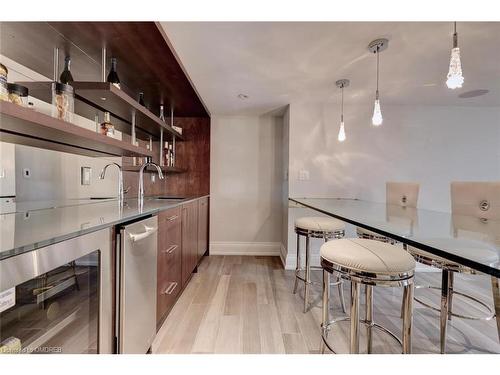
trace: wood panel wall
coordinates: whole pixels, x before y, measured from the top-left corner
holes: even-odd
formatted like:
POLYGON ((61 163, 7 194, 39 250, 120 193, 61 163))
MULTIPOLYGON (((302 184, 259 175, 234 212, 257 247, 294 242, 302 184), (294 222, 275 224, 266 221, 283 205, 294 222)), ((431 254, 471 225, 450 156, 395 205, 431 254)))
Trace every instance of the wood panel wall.
MULTIPOLYGON (((166 175, 166 179, 162 180, 157 179, 153 184, 148 172, 144 180, 146 196, 197 196, 209 194, 210 186, 210 118, 187 117, 185 118, 174 118, 174 125, 182 127, 185 140, 177 143, 176 150, 176 166, 186 170, 186 172, 166 175)), ((124 172, 124 188, 130 187, 130 191, 126 195, 127 198, 136 197, 138 190, 138 182, 139 176, 138 172, 124 172)), ((159 163, 159 142, 153 142, 153 162, 159 163)), ((122 161, 123 165, 132 165, 132 158, 124 157, 122 161)))

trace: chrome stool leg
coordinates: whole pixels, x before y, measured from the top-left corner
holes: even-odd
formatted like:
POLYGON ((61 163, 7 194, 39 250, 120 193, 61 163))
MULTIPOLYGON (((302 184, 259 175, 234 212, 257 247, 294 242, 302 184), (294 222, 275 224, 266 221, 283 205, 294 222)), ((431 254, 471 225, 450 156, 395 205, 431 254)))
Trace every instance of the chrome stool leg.
POLYGON ((449 299, 448 306, 448 320, 451 321, 452 317, 452 304, 453 298, 454 278, 454 274, 453 272, 449 272, 449 281, 448 290, 449 288, 448 297, 448 301, 449 299))
POLYGON ((330 320, 329 313, 329 305, 330 283, 330 273, 323 269, 323 293, 322 297, 323 301, 322 308, 322 323, 321 327, 322 331, 321 346, 320 348, 321 354, 324 354, 326 347, 323 338, 326 338, 328 334, 328 324, 330 320))
POLYGON ((357 282, 351 280, 351 298, 350 321, 350 353, 355 354, 359 353, 359 298, 360 284, 357 282))
POLYGON ((492 290, 495 309, 496 315, 496 319, 498 335, 499 340, 500 342, 500 279, 495 277, 491 277, 492 286, 492 290))
POLYGON ((443 269, 442 272, 442 279, 441 300, 440 323, 440 350, 441 354, 444 354, 446 349, 446 342, 447 326, 449 311, 449 303, 450 299, 449 296, 450 292, 449 288, 450 282, 450 271, 443 269))
MULTIPOLYGON (((342 311, 345 315, 346 311, 345 302, 344 296, 343 285, 341 277, 338 274, 336 277, 335 283, 337 283, 338 293, 339 293, 339 297, 341 304, 342 311)), ((324 239, 325 244, 327 241, 328 243, 328 239, 325 234, 324 239)), ((341 237, 336 237, 339 238, 341 237)))
POLYGON ((304 295, 304 312, 305 314, 308 310, 309 300, 309 288, 311 280, 310 279, 310 237, 306 235, 306 256, 305 263, 306 261, 305 270, 305 281, 304 286, 305 284, 304 295))
POLYGON ((344 314, 346 313, 345 299, 344 298, 343 284, 340 276, 337 276, 337 278, 336 282, 338 282, 338 291, 341 304, 341 307, 344 314))
POLYGON ((294 285, 293 294, 296 294, 298 285, 298 281, 299 281, 298 277, 301 266, 300 251, 300 236, 301 235, 297 234, 297 249, 296 258, 295 283, 294 285))
POLYGON ((414 285, 413 283, 404 287, 403 300, 404 311, 403 312, 403 338, 402 342, 403 350, 403 354, 411 354, 412 350, 411 342, 411 338, 413 321, 413 301, 414 285))
POLYGON ((365 285, 365 305, 366 303, 365 319, 367 323, 367 353, 371 355, 372 349, 372 338, 373 316, 373 286, 369 285, 365 285))

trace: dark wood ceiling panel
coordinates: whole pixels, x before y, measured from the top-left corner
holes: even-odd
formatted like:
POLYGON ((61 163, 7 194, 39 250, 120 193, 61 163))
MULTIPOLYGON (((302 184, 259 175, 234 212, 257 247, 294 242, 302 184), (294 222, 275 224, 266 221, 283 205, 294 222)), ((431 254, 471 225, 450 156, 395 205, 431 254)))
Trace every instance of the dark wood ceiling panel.
POLYGON ((66 53, 72 55, 72 71, 75 81, 100 81, 101 48, 106 45, 109 65, 109 57, 118 58, 118 72, 124 91, 135 99, 139 92, 144 92, 146 105, 153 113, 158 114, 160 103, 164 104, 168 112, 173 105, 175 117, 205 117, 209 116, 197 94, 163 37, 155 22, 57 22, 41 23, 19 22, 1 22, 1 53, 51 78, 53 65, 52 58, 53 49, 56 45, 61 49, 60 66, 66 53))

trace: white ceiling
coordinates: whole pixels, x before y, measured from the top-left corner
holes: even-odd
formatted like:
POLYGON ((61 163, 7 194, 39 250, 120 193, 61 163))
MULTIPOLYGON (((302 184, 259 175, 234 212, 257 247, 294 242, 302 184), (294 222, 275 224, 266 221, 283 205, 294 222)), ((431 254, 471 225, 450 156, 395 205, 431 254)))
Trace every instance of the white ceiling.
POLYGON ((351 80, 351 86, 344 91, 346 104, 371 103, 374 97, 376 60, 374 55, 368 52, 367 46, 373 39, 384 37, 389 39, 389 48, 380 54, 380 87, 381 101, 387 104, 500 106, 500 23, 457 23, 465 82, 462 89, 448 90, 445 83, 452 40, 453 24, 449 22, 430 23, 392 22, 316 22, 272 22, 268 23, 248 22, 162 22, 162 26, 198 92, 212 114, 225 115, 262 114, 297 100, 305 100, 328 103, 339 102, 339 90, 334 86, 337 79, 346 78, 351 80), (459 98, 458 94, 477 89, 491 90, 487 95, 467 99, 459 98), (248 99, 242 100, 237 97, 241 93, 248 95, 248 99))

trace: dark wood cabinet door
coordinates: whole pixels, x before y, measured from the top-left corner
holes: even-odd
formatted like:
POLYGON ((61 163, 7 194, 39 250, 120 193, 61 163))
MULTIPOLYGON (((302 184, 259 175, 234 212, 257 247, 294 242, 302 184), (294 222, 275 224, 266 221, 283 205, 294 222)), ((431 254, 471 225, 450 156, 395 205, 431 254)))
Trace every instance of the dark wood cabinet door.
POLYGON ((184 286, 188 281, 197 264, 198 238, 198 200, 182 205, 182 285, 184 286))
POLYGON ((200 260, 208 249, 208 233, 209 211, 209 201, 208 197, 198 199, 198 239, 197 262, 201 261, 200 260))
POLYGON ((159 214, 158 248, 157 285, 157 323, 160 324, 175 302, 178 295, 182 287, 182 281, 181 272, 182 268, 181 252, 182 248, 181 237, 181 209, 179 207, 164 211, 159 214))

